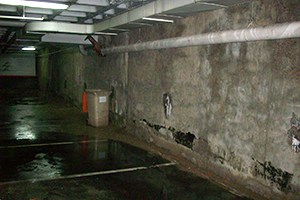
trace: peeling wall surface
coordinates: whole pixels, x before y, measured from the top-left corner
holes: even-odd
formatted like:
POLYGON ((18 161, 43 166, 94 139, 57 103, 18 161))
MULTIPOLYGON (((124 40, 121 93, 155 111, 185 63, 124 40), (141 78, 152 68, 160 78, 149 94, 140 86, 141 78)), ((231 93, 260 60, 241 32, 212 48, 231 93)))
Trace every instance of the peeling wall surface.
MULTIPOLYGON (((86 55, 81 54, 77 48, 50 55, 52 72, 50 78, 51 88, 58 93, 71 99, 79 107, 85 82, 89 89, 98 88, 111 90, 110 103, 110 116, 113 123, 126 127, 130 133, 135 134, 142 139, 151 142, 151 137, 159 137, 166 141, 176 144, 179 149, 187 150, 200 158, 205 150, 209 156, 208 164, 217 168, 225 169, 234 177, 250 179, 262 184, 270 190, 255 188, 251 190, 269 198, 280 198, 275 195, 280 194, 290 198, 300 195, 300 154, 292 149, 293 136, 289 130, 294 127, 292 122, 293 114, 300 115, 300 38, 271 41, 233 43, 182 48, 115 54, 98 57, 91 51, 86 55)), ((173 24, 162 24, 140 29, 133 30, 115 37, 101 39, 107 47, 116 46, 160 39, 251 27, 256 27, 286 22, 299 21, 300 0, 265 0, 263 1, 254 1, 215 11, 202 13, 186 18, 178 20, 173 24)), ((243 184, 250 188, 255 184, 249 181, 243 184)))

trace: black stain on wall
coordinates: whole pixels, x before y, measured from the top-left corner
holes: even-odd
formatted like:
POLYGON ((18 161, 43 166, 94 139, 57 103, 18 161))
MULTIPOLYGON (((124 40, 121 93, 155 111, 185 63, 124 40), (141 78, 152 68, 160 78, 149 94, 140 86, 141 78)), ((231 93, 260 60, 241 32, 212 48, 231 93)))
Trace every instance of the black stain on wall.
POLYGON ((256 176, 258 176, 262 177, 266 180, 270 181, 271 185, 275 185, 278 189, 285 192, 290 190, 290 182, 293 176, 293 174, 291 174, 278 168, 276 168, 270 164, 272 163, 270 162, 261 162, 253 158, 251 158, 255 161, 255 165, 254 172, 256 176))
POLYGON ((140 121, 145 123, 150 127, 156 130, 157 131, 158 131, 162 128, 167 128, 164 126, 153 124, 144 119, 143 119, 140 121))
POLYGON ((193 148, 194 140, 196 138, 195 135, 189 132, 185 133, 181 131, 176 130, 175 128, 171 127, 166 128, 166 127, 161 125, 153 124, 144 119, 142 119, 141 122, 143 122, 149 126, 150 127, 154 129, 159 132, 160 129, 166 129, 172 132, 173 137, 176 143, 183 145, 191 149, 193 148))
POLYGON ((195 138, 195 135, 189 132, 187 133, 182 133, 184 132, 174 130, 173 135, 173 136, 175 140, 178 144, 181 144, 191 149, 192 149, 193 145, 193 142, 195 138))

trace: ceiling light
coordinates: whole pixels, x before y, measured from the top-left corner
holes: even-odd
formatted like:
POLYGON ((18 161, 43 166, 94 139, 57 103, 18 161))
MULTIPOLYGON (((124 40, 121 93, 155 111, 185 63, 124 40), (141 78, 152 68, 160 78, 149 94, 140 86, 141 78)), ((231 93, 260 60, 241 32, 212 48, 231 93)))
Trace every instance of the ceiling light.
POLYGON ((0 15, 0 18, 7 19, 12 19, 27 20, 34 20, 41 21, 45 19, 43 17, 39 18, 33 17, 17 16, 2 15, 0 15))
POLYGON ((117 33, 105 32, 94 32, 94 34, 99 35, 109 35, 114 36, 119 35, 117 33))
POLYGON ((175 21, 173 20, 169 20, 158 18, 151 18, 145 17, 141 19, 144 19, 142 20, 154 21, 163 22, 172 23, 175 21))
POLYGON ((35 7, 40 8, 57 9, 67 9, 68 7, 68 5, 64 4, 51 3, 45 2, 32 1, 18 0, 0 0, 0 4, 10 5, 17 6, 35 7))
POLYGON ((34 51, 37 49, 33 46, 26 46, 28 47, 23 47, 22 50, 25 51, 34 51))

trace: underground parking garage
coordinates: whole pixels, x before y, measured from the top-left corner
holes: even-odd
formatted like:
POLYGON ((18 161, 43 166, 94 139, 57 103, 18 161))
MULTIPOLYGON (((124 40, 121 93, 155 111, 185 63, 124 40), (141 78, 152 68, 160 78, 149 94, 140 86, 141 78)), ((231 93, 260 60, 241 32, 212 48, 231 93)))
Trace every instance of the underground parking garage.
POLYGON ((0 0, 0 146, 0 199, 212 199, 300 199, 300 105, 299 101, 300 51, 300 2, 296 0, 252 0, 205 1, 199 0, 122 0, 118 1, 72 0, 50 1, 66 7, 54 8, 33 6, 37 2, 21 1, 16 4, 0 0), (108 123, 94 123, 93 118, 106 118, 108 123), (104 112, 97 111, 104 106, 104 112))

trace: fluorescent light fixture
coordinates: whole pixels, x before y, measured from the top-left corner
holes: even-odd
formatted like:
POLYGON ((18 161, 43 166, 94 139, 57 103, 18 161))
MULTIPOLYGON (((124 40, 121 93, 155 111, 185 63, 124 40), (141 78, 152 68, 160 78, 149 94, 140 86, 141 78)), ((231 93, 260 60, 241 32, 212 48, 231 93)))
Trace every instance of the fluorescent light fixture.
POLYGON ((41 21, 45 19, 43 17, 39 18, 33 17, 17 16, 2 15, 0 15, 0 18, 7 19, 12 19, 27 20, 32 20, 41 21))
POLYGON ((117 33, 105 32, 94 32, 94 34, 99 35, 109 35, 114 36, 119 35, 117 33))
POLYGON ((142 20, 154 21, 163 22, 172 23, 175 21, 173 20, 169 20, 158 18, 151 18, 145 17, 141 19, 144 19, 142 20))
POLYGON ((118 31, 128 32, 129 30, 130 29, 125 29, 113 28, 109 28, 109 30, 118 31))
POLYGON ((67 9, 68 7, 68 5, 64 4, 53 3, 43 2, 34 1, 16 0, 0 0, 0 4, 10 5, 17 6, 35 7, 38 8, 56 9, 67 9))
POLYGON ((34 51, 37 49, 33 46, 26 46, 28 47, 23 47, 22 50, 25 51, 34 51))
POLYGON ((225 8, 229 7, 221 4, 212 3, 204 2, 203 2, 198 2, 201 4, 207 5, 216 6, 224 8, 225 8))

